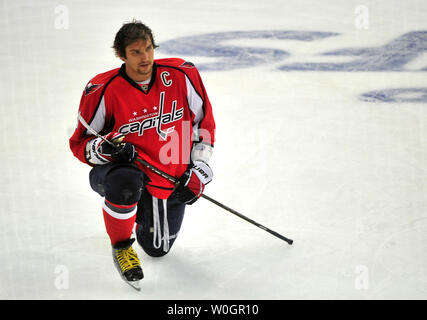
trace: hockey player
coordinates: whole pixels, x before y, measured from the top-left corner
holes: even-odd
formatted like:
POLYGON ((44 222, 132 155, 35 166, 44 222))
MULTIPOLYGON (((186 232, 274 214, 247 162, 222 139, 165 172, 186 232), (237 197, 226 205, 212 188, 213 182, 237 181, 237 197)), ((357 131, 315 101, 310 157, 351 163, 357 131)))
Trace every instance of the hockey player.
POLYGON ((136 288, 143 274, 140 262, 132 244, 135 240, 132 235, 135 226, 136 239, 146 253, 154 257, 160 257, 169 252, 180 230, 186 205, 194 203, 201 195, 205 185, 212 180, 213 175, 208 163, 213 150, 215 123, 210 102, 198 71, 192 63, 177 58, 163 59, 153 59, 156 45, 150 28, 141 22, 134 20, 124 24, 116 34, 113 47, 117 56, 124 62, 121 67, 97 75, 90 80, 84 89, 79 106, 79 112, 89 126, 114 146, 93 135, 80 121, 69 141, 72 152, 79 160, 93 167, 90 172, 89 179, 92 189, 103 197, 102 209, 106 230, 111 242, 114 262, 124 280, 136 288), (180 183, 176 185, 143 166, 136 158, 143 159, 155 167, 178 179, 180 183))

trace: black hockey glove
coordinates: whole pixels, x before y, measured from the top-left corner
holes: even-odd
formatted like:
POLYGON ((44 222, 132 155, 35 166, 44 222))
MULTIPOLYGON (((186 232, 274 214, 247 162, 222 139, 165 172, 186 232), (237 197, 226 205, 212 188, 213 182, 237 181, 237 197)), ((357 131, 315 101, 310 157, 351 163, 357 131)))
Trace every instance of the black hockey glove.
POLYGON ((189 169, 179 178, 179 183, 173 194, 177 198, 182 202, 190 205, 199 199, 202 194, 204 190, 205 185, 209 183, 212 179, 213 175, 212 171, 208 164, 202 161, 194 161, 191 165, 189 169))
MULTIPOLYGON (((131 163, 137 158, 138 154, 133 144, 126 142, 120 142, 113 146, 106 142, 101 138, 97 138, 88 142, 86 156, 87 154, 87 160, 93 164, 105 164, 110 162, 121 163, 131 163)), ((111 132, 103 137, 110 141, 114 143, 120 141, 124 135, 120 133, 115 132, 111 132)))

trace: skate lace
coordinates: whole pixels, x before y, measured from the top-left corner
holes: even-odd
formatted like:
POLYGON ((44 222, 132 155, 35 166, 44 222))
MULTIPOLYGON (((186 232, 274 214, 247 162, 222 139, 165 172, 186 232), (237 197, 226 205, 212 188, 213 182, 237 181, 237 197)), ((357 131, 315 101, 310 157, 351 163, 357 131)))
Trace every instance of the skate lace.
POLYGON ((116 255, 118 263, 119 264, 122 271, 125 272, 129 270, 139 266, 140 262, 136 253, 132 247, 130 247, 126 249, 117 250, 116 255))

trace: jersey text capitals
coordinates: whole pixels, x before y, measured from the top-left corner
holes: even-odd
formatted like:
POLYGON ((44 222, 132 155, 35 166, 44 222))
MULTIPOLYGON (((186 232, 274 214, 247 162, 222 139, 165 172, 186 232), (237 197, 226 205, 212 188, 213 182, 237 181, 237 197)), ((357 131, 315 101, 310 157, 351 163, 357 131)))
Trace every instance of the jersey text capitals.
POLYGON ((175 126, 164 129, 163 130, 162 126, 175 122, 183 118, 183 114, 184 108, 177 109, 177 100, 172 101, 172 109, 170 113, 164 113, 164 102, 165 92, 160 92, 159 108, 159 112, 155 116, 147 118, 141 121, 130 122, 130 123, 121 126, 118 131, 124 134, 134 133, 138 133, 139 137, 143 135, 145 130, 153 129, 155 128, 158 135, 164 140, 166 140, 168 134, 174 131, 175 126))

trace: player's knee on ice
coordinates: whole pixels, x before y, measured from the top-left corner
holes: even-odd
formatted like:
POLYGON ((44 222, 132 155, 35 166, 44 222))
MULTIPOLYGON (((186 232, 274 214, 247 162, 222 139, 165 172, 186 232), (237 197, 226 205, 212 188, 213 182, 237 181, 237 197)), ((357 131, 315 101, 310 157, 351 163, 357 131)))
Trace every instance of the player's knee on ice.
POLYGON ((150 256, 155 257, 161 257, 169 253, 175 240, 175 238, 169 240, 169 247, 168 251, 164 251, 163 247, 157 248, 154 247, 153 242, 153 237, 152 232, 150 232, 151 234, 144 233, 141 226, 138 226, 136 234, 137 238, 137 241, 144 251, 144 252, 150 256))

